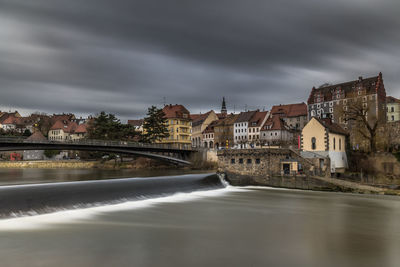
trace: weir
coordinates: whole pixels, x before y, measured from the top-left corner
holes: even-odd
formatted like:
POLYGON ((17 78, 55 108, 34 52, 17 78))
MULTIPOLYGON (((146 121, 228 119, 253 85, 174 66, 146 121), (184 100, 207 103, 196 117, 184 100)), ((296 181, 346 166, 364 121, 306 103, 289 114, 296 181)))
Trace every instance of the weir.
POLYGON ((216 174, 196 174, 192 175, 173 176, 150 178, 131 178, 104 180, 72 182, 40 184, 27 185, 5 186, 0 187, 0 218, 48 213, 61 210, 83 208, 109 204, 115 204, 125 202, 172 195, 177 193, 209 190, 223 188, 225 186, 216 174))

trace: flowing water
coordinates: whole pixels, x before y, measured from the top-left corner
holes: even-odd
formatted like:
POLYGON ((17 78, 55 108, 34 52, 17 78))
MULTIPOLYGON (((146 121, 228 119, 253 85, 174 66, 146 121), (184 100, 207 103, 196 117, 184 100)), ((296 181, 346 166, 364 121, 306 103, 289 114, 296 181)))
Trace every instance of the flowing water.
MULTIPOLYGON (((178 178, 186 181, 177 183, 177 194, 151 195, 149 191, 140 198, 111 205, 103 204, 83 209, 70 209, 48 214, 0 220, 0 266, 210 266, 400 266, 400 201, 397 197, 304 191, 253 187, 223 187, 212 174, 173 177, 153 178, 152 182, 162 193, 169 183, 176 183, 178 178), (200 182, 207 177, 207 182, 200 182)), ((40 199, 41 195, 34 192, 28 199, 40 199)), ((136 183, 137 179, 127 179, 127 184, 136 183)), ((98 183, 93 182, 94 188, 98 188, 98 183)))

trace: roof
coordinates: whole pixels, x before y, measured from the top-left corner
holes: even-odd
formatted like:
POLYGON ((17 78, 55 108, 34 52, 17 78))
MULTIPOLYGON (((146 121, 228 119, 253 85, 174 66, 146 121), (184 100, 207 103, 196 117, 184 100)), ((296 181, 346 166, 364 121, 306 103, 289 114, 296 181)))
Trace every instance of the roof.
POLYGON ((57 121, 61 120, 64 121, 68 121, 74 119, 75 119, 75 115, 70 113, 71 114, 53 114, 51 117, 51 123, 53 123, 53 124, 57 121))
POLYGON ((39 131, 35 131, 32 135, 27 138, 26 140, 31 141, 42 141, 47 140, 45 136, 44 138, 44 135, 39 131))
POLYGON ((386 99, 386 103, 400 103, 400 100, 391 96, 387 96, 386 99))
POLYGON ((165 118, 181 118, 190 119, 190 112, 182 105, 170 105, 172 104, 164 106, 163 111, 165 114, 165 118))
POLYGON ((139 127, 143 125, 144 120, 143 119, 139 119, 137 120, 128 120, 127 124, 128 123, 130 125, 139 127))
POLYGON ((227 117, 223 119, 218 120, 215 125, 215 127, 224 126, 229 126, 234 124, 239 115, 237 114, 229 114, 231 115, 227 115, 227 117))
POLYGON ((87 133, 87 125, 88 124, 84 123, 79 125, 78 126, 75 130, 75 133, 87 133))
POLYGON ((330 132, 343 135, 348 135, 349 133, 342 128, 339 124, 335 123, 333 123, 330 119, 324 120, 317 117, 312 117, 315 119, 322 125, 330 131, 328 132, 330 132))
POLYGON ((346 96, 348 94, 355 91, 355 88, 360 85, 369 93, 377 92, 379 87, 382 80, 382 73, 378 73, 380 75, 367 78, 358 77, 360 79, 347 82, 330 85, 322 86, 318 88, 313 87, 308 100, 308 104, 314 104, 314 97, 316 94, 320 94, 324 97, 324 101, 329 101, 333 100, 333 95, 336 90, 340 90, 340 92, 346 96))
POLYGON ((203 132, 203 134, 206 133, 213 133, 214 131, 214 127, 218 124, 218 120, 214 120, 216 121, 211 122, 206 128, 203 132))
POLYGON ((5 124, 14 124, 16 123, 16 119, 20 117, 19 113, 16 111, 12 113, 8 113, 6 112, 2 113, 0 119, 0 123, 5 124), (10 118, 12 119, 9 119, 10 118))
POLYGON ((249 127, 261 127, 263 122, 265 118, 268 114, 268 112, 266 111, 261 111, 263 112, 257 111, 256 113, 251 119, 249 123, 249 127))
POLYGON ((211 110, 206 113, 202 114, 190 114, 190 118, 192 119, 192 124, 193 128, 195 126, 201 125, 207 118, 213 110, 211 110))
POLYGON ((261 131, 279 130, 287 130, 287 128, 286 128, 283 120, 279 116, 275 115, 276 116, 269 117, 262 127, 261 131))
POLYGON ((235 122, 236 123, 245 122, 249 122, 252 118, 258 111, 249 111, 245 112, 241 112, 238 116, 238 117, 235 122))
POLYGON ((74 122, 69 121, 65 121, 57 120, 50 129, 51 130, 62 130, 67 133, 72 133, 77 129, 78 125, 74 122))
POLYGON ((227 117, 227 113, 216 113, 216 114, 218 118, 219 119, 223 119, 227 117))
POLYGON ((302 103, 288 104, 280 105, 276 105, 272 107, 271 111, 271 115, 278 115, 281 117, 290 117, 307 116, 307 106, 304 102, 302 103))

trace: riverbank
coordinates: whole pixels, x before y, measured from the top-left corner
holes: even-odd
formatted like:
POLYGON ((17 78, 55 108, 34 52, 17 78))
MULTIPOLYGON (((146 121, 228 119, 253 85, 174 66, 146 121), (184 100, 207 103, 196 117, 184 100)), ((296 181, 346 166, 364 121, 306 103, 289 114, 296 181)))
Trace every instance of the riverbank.
POLYGON ((340 179, 314 176, 269 176, 245 175, 227 171, 218 173, 220 176, 234 186, 268 186, 273 187, 295 189, 319 191, 346 192, 364 194, 396 195, 400 196, 400 190, 395 190, 357 183, 340 179))

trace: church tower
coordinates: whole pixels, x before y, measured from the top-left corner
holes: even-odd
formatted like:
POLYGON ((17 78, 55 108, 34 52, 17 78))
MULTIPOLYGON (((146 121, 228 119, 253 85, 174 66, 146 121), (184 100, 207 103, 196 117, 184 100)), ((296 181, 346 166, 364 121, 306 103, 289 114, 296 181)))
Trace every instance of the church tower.
POLYGON ((225 97, 223 97, 222 106, 221 110, 221 114, 227 114, 227 110, 226 106, 225 97))

